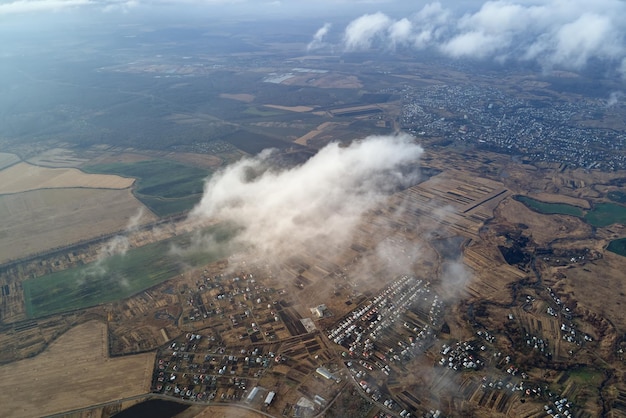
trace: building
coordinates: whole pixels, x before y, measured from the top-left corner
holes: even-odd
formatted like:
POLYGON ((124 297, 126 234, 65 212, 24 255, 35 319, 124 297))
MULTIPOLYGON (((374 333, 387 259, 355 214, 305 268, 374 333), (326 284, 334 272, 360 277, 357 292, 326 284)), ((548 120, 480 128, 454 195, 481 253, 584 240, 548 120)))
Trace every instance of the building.
POLYGON ((265 406, 269 406, 272 402, 275 396, 275 392, 272 391, 268 393, 267 397, 266 397, 264 402, 265 406))
POLYGON ((322 304, 310 309, 313 315, 314 315, 319 318, 320 318, 324 317, 325 311, 326 313, 327 308, 325 304, 322 304))
POLYGON ((259 391, 259 387, 257 386, 255 386, 250 392, 247 397, 246 400, 246 402, 252 402, 258 393, 259 391))
POLYGON ((329 380, 334 380, 335 378, 333 374, 325 368, 323 367, 318 367, 316 370, 317 373, 325 378, 329 380))

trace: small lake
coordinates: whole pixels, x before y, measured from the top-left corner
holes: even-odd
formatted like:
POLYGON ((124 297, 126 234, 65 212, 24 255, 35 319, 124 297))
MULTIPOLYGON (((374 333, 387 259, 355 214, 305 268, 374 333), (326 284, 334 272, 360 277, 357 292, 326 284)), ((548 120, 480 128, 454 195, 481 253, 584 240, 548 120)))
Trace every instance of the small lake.
POLYGON ((115 418, 171 418, 189 408, 189 405, 182 404, 175 402, 156 399, 157 400, 150 400, 137 404, 113 416, 115 418))
POLYGON ((595 227, 603 227, 608 226, 614 223, 620 223, 626 225, 626 206, 614 203, 601 203, 595 204, 591 210, 586 211, 579 207, 563 203, 553 203, 543 202, 526 196, 518 195, 513 197, 531 209, 543 214, 558 214, 574 216, 580 218, 589 224, 595 227))

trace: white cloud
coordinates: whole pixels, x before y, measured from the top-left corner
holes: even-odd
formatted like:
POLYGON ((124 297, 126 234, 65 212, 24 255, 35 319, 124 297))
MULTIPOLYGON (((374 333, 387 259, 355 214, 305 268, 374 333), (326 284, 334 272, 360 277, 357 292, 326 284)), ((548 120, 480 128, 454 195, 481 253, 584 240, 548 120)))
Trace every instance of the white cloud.
POLYGON ((393 21, 383 13, 379 12, 374 14, 366 14, 350 22, 346 28, 344 34, 344 45, 347 50, 362 50, 370 48, 376 38, 384 36, 384 33, 393 21))
POLYGON ((307 50, 310 51, 322 48, 326 45, 324 39, 330 30, 331 24, 326 22, 322 27, 318 29, 314 35, 312 40, 307 46, 307 50))
POLYGON ((352 21, 345 29, 344 44, 347 50, 372 48, 375 38, 382 39, 382 46, 392 49, 401 44, 410 45, 418 49, 431 48, 451 57, 490 58, 501 60, 535 60, 546 68, 559 67, 579 69, 595 58, 612 61, 626 74, 626 3, 619 0, 599 0, 592 2, 581 0, 537 0, 532 2, 520 0, 496 0, 483 3, 477 10, 460 15, 438 2, 428 4, 412 16, 395 20, 384 14, 365 15, 352 21))
POLYGON ((394 47, 398 44, 406 44, 410 39, 413 33, 413 29, 411 21, 405 18, 402 19, 391 24, 388 30, 389 36, 391 42, 394 47))
POLYGON ((280 264, 296 253, 328 254, 349 241, 364 213, 379 204, 398 187, 410 184, 417 179, 418 161, 423 149, 408 135, 393 136, 376 136, 353 142, 350 146, 342 147, 335 143, 328 145, 302 165, 288 170, 278 171, 269 167, 271 152, 265 151, 256 157, 242 160, 215 175, 208 181, 203 198, 191 215, 192 219, 210 219, 233 222, 243 228, 235 241, 249 248, 250 261, 280 264))
POLYGON ((508 41, 493 35, 487 34, 481 31, 469 31, 458 35, 441 45, 441 49, 445 54, 455 58, 464 57, 484 58, 492 55, 499 50, 508 46, 508 41))

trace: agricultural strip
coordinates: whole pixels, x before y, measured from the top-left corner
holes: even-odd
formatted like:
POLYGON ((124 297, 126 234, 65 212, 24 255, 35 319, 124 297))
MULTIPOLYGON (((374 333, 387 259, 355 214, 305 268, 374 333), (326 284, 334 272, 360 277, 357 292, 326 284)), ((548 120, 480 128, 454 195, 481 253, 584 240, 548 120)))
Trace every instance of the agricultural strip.
POLYGON ((190 210, 200 201, 204 186, 204 182, 210 171, 166 160, 149 160, 132 163, 119 163, 95 165, 84 167, 85 171, 92 173, 115 174, 127 177, 133 177, 137 179, 135 196, 159 216, 165 216, 190 210))
MULTIPOLYGON (((117 190, 76 188, 74 189, 46 189, 0 196, 0 263, 56 248, 125 229, 130 219, 144 207, 132 194, 130 189, 117 190)), ((145 210, 140 223, 147 223, 157 218, 145 210)))
POLYGON ((118 254, 100 261, 26 280, 22 282, 27 316, 33 318, 88 307, 107 302, 123 299, 171 278, 193 267, 201 266, 227 256, 227 242, 234 232, 232 228, 220 224, 206 229, 203 234, 210 234, 215 241, 211 246, 189 248, 193 240, 200 237, 190 234, 186 234, 130 250, 124 255, 118 254), (175 247, 180 251, 172 251, 175 247))
POLYGON ((98 322, 88 322, 72 329, 53 342, 46 351, 35 357, 0 366, 0 403, 3 417, 10 418, 42 416, 59 413, 109 401, 138 395, 149 392, 155 353, 148 353, 117 358, 109 358, 107 349, 108 345, 106 324, 98 322))
POLYGON ((59 188, 78 188, 119 189, 129 188, 133 184, 134 180, 130 178, 126 178, 114 175, 106 175, 88 174, 74 168, 52 168, 42 167, 22 162, 0 171, 0 194, 16 193, 38 189, 59 188))

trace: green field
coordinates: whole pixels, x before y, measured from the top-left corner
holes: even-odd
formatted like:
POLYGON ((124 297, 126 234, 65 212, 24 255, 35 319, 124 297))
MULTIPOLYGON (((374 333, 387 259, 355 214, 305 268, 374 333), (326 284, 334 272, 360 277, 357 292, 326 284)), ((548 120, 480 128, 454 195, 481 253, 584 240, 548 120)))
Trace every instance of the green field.
POLYGON ((626 224, 626 207, 624 206, 612 203, 602 203, 594 205, 593 209, 586 214, 584 218, 590 225, 597 227, 604 227, 616 223, 626 224))
POLYGON ((626 203, 626 193, 619 191, 612 191, 607 194, 607 198, 615 202, 620 203, 626 203))
POLYGON ((624 238, 620 239, 614 240, 610 242, 607 248, 607 250, 622 256, 626 256, 626 238, 624 238))
POLYGON ((521 202, 528 207, 543 214, 558 214, 569 215, 578 217, 582 217, 585 213, 582 209, 572 205, 559 203, 552 203, 542 202, 532 198, 525 196, 518 195, 513 198, 521 202))
POLYGON ((35 318, 61 312, 84 308, 125 298, 158 284, 175 276, 190 268, 204 265, 227 256, 227 242, 234 232, 232 228, 220 225, 209 229, 204 233, 212 235, 216 243, 213 248, 186 252, 182 255, 174 255, 171 250, 173 246, 180 248, 188 248, 194 236, 190 234, 184 235, 130 250, 124 255, 116 255, 100 261, 24 281, 23 284, 26 312, 29 318, 35 318))
POLYGON ((589 224, 595 227, 603 227, 608 226, 614 223, 619 223, 626 224, 626 207, 622 205, 611 203, 601 203, 594 205, 591 210, 585 211, 578 207, 572 205, 556 203, 548 203, 539 201, 525 196, 518 195, 513 197, 524 204, 528 207, 542 214, 559 214, 576 216, 582 219, 589 224))
POLYGON ((190 210, 201 200, 205 179, 210 173, 209 171, 166 160, 150 160, 133 163, 120 163, 93 165, 85 167, 84 171, 91 173, 112 174, 136 178, 137 182, 134 192, 137 198, 159 216, 165 216, 190 210))

